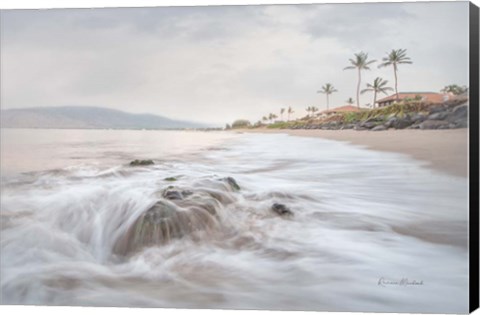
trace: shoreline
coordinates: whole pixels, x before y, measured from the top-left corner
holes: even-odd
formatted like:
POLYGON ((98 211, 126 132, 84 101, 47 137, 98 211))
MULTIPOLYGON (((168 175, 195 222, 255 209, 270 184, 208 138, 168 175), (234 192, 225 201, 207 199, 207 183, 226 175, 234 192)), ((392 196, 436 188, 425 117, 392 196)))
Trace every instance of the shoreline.
POLYGON ((410 156, 415 159, 425 161, 429 163, 428 167, 448 174, 468 178, 468 128, 440 130, 420 130, 410 129, 378 131, 380 132, 368 131, 344 130, 327 130, 313 129, 309 130, 295 129, 263 129, 239 129, 233 130, 234 132, 257 133, 281 133, 294 136, 320 138, 350 143, 356 145, 360 145, 365 146, 369 149, 379 151, 402 153, 410 156))

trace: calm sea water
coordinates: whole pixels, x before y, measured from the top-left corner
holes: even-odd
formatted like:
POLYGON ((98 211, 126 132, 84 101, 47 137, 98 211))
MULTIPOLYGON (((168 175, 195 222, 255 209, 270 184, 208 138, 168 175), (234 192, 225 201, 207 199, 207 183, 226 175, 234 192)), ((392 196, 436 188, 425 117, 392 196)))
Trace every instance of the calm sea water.
MULTIPOLYGON (((239 134, 220 132, 81 130, 25 130, 1 129, 1 303, 12 304, 260 309, 455 313, 466 312, 468 303, 467 198, 467 179, 438 173, 403 155, 372 151, 339 142, 282 135, 239 134), (207 191, 220 198, 215 204, 215 223, 210 231, 199 231, 158 246, 147 246, 127 255, 119 255, 114 249, 135 221, 162 196, 158 193, 171 185, 194 192, 207 191), (217 191, 219 179, 233 176, 241 187, 240 191, 217 191), (287 205, 295 214, 290 217, 281 217, 269 209, 275 202, 287 205), (156 165, 136 168, 127 165, 130 160, 154 159, 156 165), (174 183, 164 179, 173 176, 179 179, 174 183)), ((201 195, 192 202, 202 202, 201 195)))

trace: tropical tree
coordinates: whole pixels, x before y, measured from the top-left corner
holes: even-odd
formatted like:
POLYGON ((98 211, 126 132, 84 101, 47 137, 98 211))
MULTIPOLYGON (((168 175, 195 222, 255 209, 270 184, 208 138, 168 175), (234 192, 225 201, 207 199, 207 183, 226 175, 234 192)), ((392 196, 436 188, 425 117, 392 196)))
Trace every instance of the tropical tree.
POLYGON ((276 119, 278 116, 276 114, 270 113, 268 117, 271 123, 273 123, 274 119, 276 119))
POLYGON ((387 94, 387 91, 390 91, 394 90, 390 87, 385 86, 387 85, 388 81, 382 79, 382 78, 378 77, 374 80, 373 84, 367 83, 367 88, 361 91, 362 94, 373 91, 374 94, 373 103, 372 107, 375 108, 375 106, 377 98, 377 94, 382 93, 387 94))
POLYGON ((398 88, 398 78, 397 80, 398 65, 403 64, 412 64, 412 62, 410 58, 406 56, 406 49, 392 49, 391 51, 386 57, 382 58, 382 63, 377 67, 381 68, 382 67, 393 66, 394 72, 395 85, 396 101, 400 100, 399 99, 398 88))
POLYGON ((307 116, 310 116, 310 112, 312 112, 312 107, 310 106, 306 108, 307 114, 307 116))
POLYGON ((350 97, 347 101, 346 99, 346 103, 350 105, 353 105, 355 101, 354 102, 353 98, 350 97))
POLYGON ((312 106, 311 110, 312 112, 312 116, 314 116, 315 112, 317 112, 319 109, 316 107, 312 106))
POLYGON ((283 115, 285 111, 285 108, 281 108, 280 113, 281 119, 283 122, 283 115))
POLYGON ((456 84, 452 84, 444 87, 441 91, 441 92, 446 93, 452 93, 455 95, 459 95, 464 93, 468 91, 468 88, 465 86, 460 86, 456 84))
POLYGON ((357 93, 357 98, 356 100, 358 109, 360 106, 360 97, 361 75, 361 71, 364 70, 370 70, 370 69, 369 65, 377 61, 375 60, 368 60, 368 54, 363 52, 361 52, 353 55, 356 56, 352 59, 349 59, 351 66, 345 67, 344 70, 351 69, 357 69, 358 73, 357 93))
POLYGON ((321 93, 326 94, 327 104, 327 111, 329 108, 329 95, 337 91, 332 84, 328 83, 323 86, 322 86, 321 90, 317 91, 317 93, 321 93))
POLYGON ((290 115, 294 113, 293 109, 292 109, 290 105, 287 112, 288 118, 288 122, 290 119, 290 115))
POLYGON ((263 116, 262 119, 262 121, 266 121, 265 122, 269 120, 266 116, 263 116))

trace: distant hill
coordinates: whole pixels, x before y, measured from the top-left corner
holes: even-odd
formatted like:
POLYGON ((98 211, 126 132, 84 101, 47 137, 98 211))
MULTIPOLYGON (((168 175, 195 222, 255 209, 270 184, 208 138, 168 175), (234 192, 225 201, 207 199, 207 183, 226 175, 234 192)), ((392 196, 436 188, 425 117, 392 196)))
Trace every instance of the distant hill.
POLYGON ((99 107, 64 106, 66 107, 41 107, 1 110, 0 124, 1 128, 48 128, 71 129, 166 129, 191 128, 203 128, 207 126, 198 123, 186 121, 174 120, 161 116, 150 114, 134 114, 116 110, 99 107))

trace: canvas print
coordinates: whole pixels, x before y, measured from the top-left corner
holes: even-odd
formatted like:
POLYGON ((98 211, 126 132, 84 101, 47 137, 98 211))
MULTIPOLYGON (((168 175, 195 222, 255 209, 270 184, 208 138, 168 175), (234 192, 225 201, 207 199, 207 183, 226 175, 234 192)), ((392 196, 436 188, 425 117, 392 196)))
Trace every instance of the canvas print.
POLYGON ((469 269, 468 229, 469 35, 469 2, 420 2, 410 3, 323 4, 23 10, 1 10, 1 231, 0 298, 3 305, 43 305, 378 312, 464 313, 468 311, 469 269))

